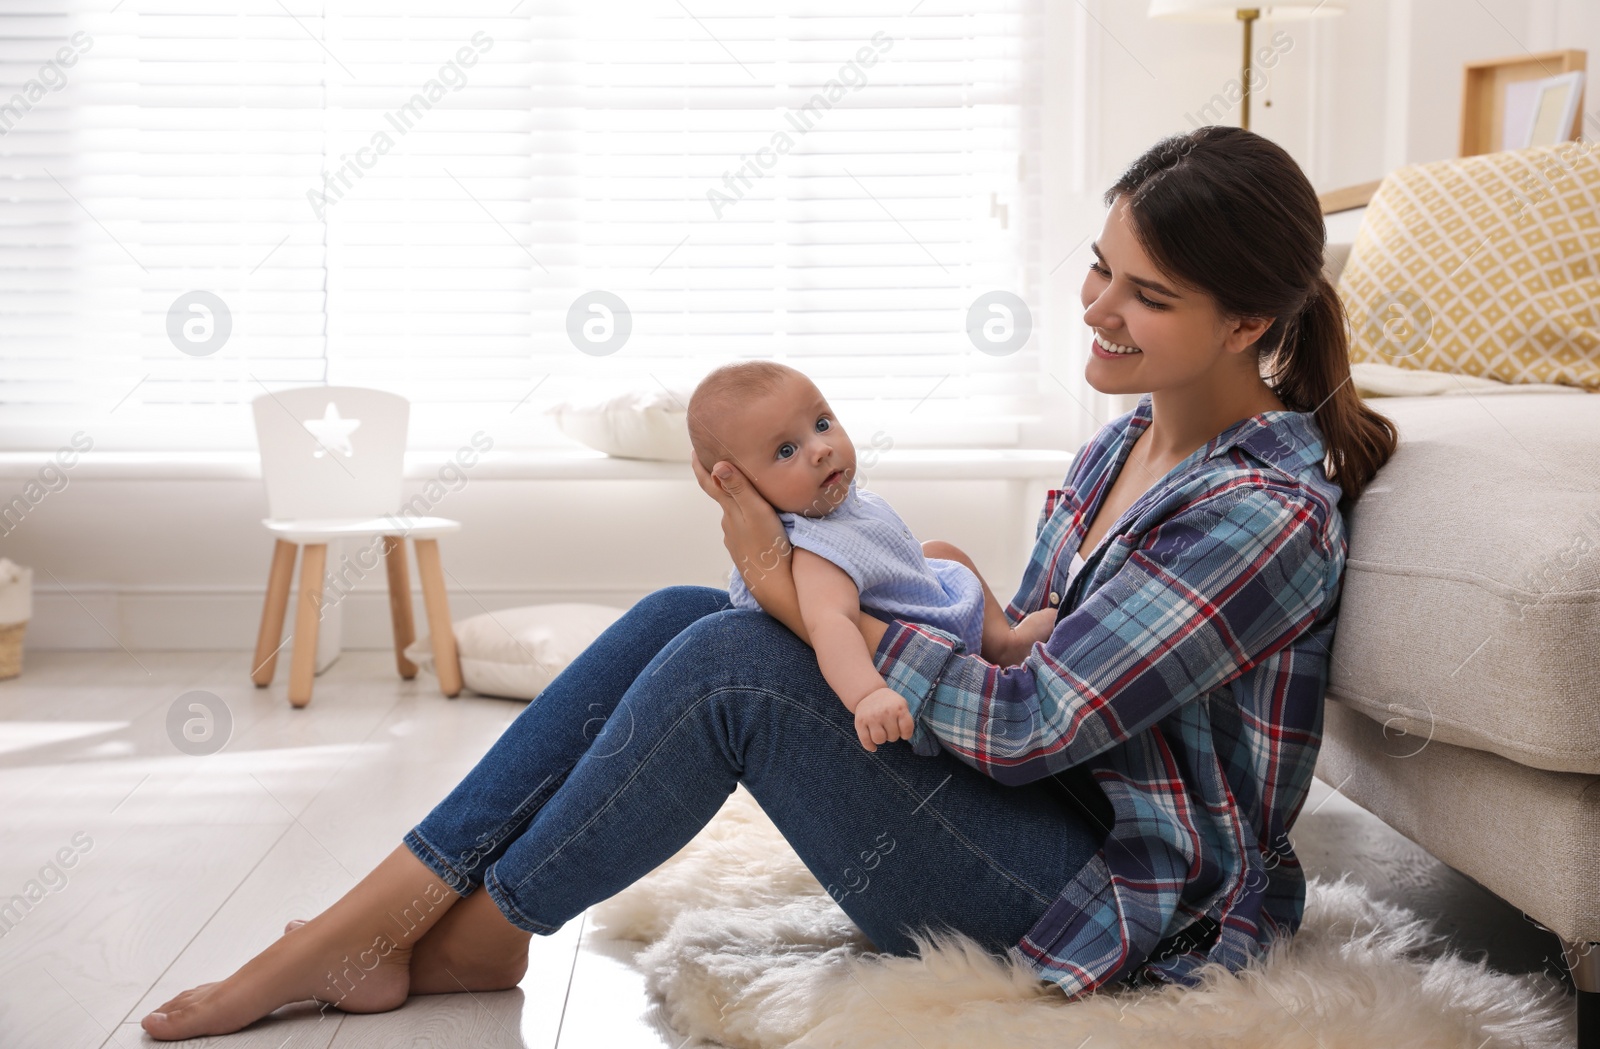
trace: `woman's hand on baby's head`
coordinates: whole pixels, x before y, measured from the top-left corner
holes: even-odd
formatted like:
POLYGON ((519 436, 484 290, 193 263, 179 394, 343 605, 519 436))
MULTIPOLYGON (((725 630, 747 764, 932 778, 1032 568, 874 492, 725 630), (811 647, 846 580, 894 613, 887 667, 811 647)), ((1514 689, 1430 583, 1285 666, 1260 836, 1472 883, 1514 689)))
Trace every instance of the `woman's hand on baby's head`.
POLYGON ((736 469, 724 461, 717 461, 709 471, 696 455, 691 455, 691 465, 696 479, 703 491, 720 501, 725 497, 733 494, 722 487, 721 478, 728 476, 730 472, 737 474, 736 469))
POLYGON ((721 506, 724 546, 753 592, 757 589, 751 576, 771 572, 791 552, 786 531, 776 512, 733 464, 720 460, 708 471, 698 459, 691 459, 698 484, 721 506))

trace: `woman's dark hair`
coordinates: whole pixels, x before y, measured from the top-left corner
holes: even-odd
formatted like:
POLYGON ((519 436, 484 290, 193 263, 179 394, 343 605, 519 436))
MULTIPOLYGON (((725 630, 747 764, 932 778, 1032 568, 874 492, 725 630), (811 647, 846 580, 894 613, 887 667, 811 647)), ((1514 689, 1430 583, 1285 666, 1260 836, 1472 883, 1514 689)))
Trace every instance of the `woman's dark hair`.
POLYGON ((1262 376, 1289 410, 1313 413, 1326 445, 1325 473, 1342 488, 1341 508, 1352 503, 1396 448, 1397 432, 1391 421, 1364 404, 1350 382, 1349 333, 1341 299, 1322 271, 1326 231, 1317 195, 1297 163, 1278 144, 1241 128, 1208 126, 1163 139, 1130 165, 1104 196, 1107 207, 1126 196, 1127 212, 1141 247, 1166 274, 1211 296, 1226 317, 1273 317, 1273 322, 1255 343, 1262 376))

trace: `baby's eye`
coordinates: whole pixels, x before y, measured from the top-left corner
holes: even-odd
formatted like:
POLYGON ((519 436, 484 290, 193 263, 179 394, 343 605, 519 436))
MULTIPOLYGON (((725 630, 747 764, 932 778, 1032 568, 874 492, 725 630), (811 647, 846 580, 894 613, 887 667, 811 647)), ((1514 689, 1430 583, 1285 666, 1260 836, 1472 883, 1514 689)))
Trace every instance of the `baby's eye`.
POLYGON ((824 415, 818 418, 817 423, 817 432, 825 432, 831 428, 831 421, 828 416, 824 415))
POLYGON ((779 446, 777 453, 777 458, 781 460, 791 457, 797 450, 796 446, 791 442, 785 442, 779 446))

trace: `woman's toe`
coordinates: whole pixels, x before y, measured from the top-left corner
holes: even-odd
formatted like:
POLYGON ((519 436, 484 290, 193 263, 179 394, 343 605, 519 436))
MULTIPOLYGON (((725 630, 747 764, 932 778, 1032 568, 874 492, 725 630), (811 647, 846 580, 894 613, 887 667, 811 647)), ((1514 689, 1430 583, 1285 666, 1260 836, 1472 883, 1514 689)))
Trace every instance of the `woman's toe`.
POLYGON ((306 920, 298 919, 293 919, 288 922, 284 928, 284 933, 287 934, 307 924, 306 920))
POLYGON ((175 1007, 169 1008, 165 1006, 161 1009, 146 1015, 139 1024, 148 1034, 159 1039, 164 1039, 172 1036, 177 1029, 177 1019, 182 1015, 182 1011, 175 1007))
POLYGON ((179 1006, 173 1008, 154 1011, 141 1021, 141 1027, 152 1036, 158 1039, 165 1040, 191 1037, 195 1032, 189 1029, 194 1027, 194 1010, 192 1006, 179 1006))
POLYGON ((248 1024, 254 1018, 245 1005, 242 1012, 236 993, 229 990, 225 982, 202 984, 183 993, 141 1019, 140 1026, 155 1039, 165 1041, 231 1033, 248 1024))
POLYGON ((193 1000, 196 995, 214 984, 204 984, 181 992, 158 1007, 157 1012, 169 1013, 175 1009, 183 1007, 193 1000))

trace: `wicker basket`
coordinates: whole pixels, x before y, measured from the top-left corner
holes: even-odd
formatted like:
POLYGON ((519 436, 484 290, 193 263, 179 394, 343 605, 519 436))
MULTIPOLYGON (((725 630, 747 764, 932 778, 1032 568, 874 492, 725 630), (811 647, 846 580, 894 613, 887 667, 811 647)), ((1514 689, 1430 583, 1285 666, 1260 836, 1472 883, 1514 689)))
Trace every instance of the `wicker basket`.
POLYGON ((0 679, 6 679, 18 676, 22 670, 23 648, 23 639, 27 620, 15 623, 0 625, 0 679))

